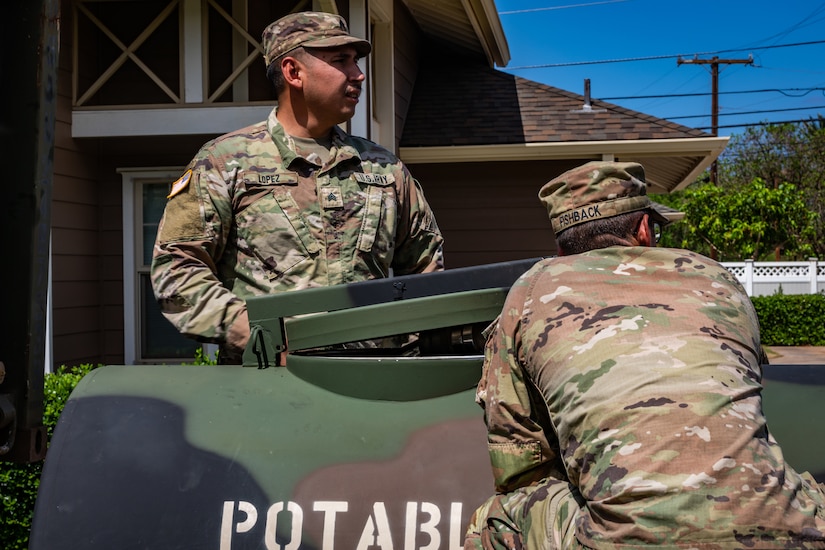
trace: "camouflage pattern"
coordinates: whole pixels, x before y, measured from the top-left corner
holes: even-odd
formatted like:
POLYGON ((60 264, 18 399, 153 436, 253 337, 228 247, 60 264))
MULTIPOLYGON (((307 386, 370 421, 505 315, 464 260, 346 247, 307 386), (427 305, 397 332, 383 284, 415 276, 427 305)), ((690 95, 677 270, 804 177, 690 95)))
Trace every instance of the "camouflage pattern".
POLYGON ((285 134, 273 111, 267 121, 225 135, 206 144, 187 167, 192 174, 168 201, 153 251, 151 281, 162 312, 182 333, 206 342, 225 343, 230 325, 246 312, 245 298, 276 292, 339 284, 389 276, 391 268, 396 275, 443 270, 442 239, 433 214, 418 184, 400 160, 382 147, 334 128, 329 161, 315 164, 298 154, 294 140, 285 134))
POLYGON ((300 12, 288 15, 272 23, 263 30, 262 41, 266 66, 279 57, 299 47, 307 47, 324 48, 351 45, 355 47, 360 56, 367 56, 371 50, 371 45, 367 40, 350 35, 346 22, 342 17, 334 14, 322 12, 300 12))
POLYGON ((639 163, 625 162, 626 163, 594 161, 568 171, 555 178, 543 186, 539 192, 539 198, 547 209, 553 229, 556 234, 578 224, 602 218, 607 218, 630 212, 649 209, 655 220, 664 226, 676 218, 656 209, 661 206, 651 201, 647 196, 644 168, 639 163))
POLYGON ((517 489, 509 493, 496 495, 486 501, 471 517, 464 543, 465 550, 492 550, 531 549, 564 550, 584 547, 576 540, 573 526, 582 506, 571 496, 574 488, 566 481, 548 478, 537 484, 517 489))
POLYGON ((761 399, 762 351, 756 314, 742 286, 718 263, 689 251, 643 247, 614 247, 542 261, 515 282, 487 344, 483 376, 477 388, 477 400, 485 410, 491 463, 498 494, 480 510, 467 539, 468 547, 503 548, 523 548, 533 529, 564 534, 564 521, 572 526, 579 544, 597 548, 652 547, 720 548, 825 548, 825 488, 787 464, 765 421, 761 399), (531 510, 549 487, 558 489, 558 482, 569 482, 563 519, 556 517, 555 504, 546 517, 531 510), (505 508, 513 528, 506 528, 494 515, 505 508))

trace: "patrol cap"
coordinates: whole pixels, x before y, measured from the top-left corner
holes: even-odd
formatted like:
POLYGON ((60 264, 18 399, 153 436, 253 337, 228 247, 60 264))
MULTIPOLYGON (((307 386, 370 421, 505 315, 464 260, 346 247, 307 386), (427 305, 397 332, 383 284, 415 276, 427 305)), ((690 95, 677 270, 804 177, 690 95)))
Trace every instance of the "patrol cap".
POLYGON ((354 46, 361 57, 370 54, 371 46, 367 40, 350 35, 345 20, 338 15, 324 12, 299 12, 290 14, 272 23, 265 28, 262 34, 262 44, 265 53, 264 57, 267 67, 275 59, 299 47, 326 48, 348 45, 354 46))
POLYGON ((558 234, 571 227, 588 221, 607 218, 630 212, 649 209, 654 220, 663 226, 682 217, 683 213, 669 209, 650 200, 647 194, 644 169, 640 164, 632 162, 615 162, 593 161, 564 173, 545 184, 539 192, 539 198, 547 209, 554 232, 558 234))

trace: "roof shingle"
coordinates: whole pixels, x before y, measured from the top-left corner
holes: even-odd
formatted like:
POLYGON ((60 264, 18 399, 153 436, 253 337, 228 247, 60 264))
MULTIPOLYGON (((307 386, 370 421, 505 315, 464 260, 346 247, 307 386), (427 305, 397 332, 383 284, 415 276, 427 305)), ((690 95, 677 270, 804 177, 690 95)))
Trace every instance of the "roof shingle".
POLYGON ((478 63, 450 57, 450 62, 445 65, 443 55, 436 59, 428 58, 421 63, 400 145, 404 147, 416 147, 590 141, 608 141, 712 137, 708 133, 605 102, 592 100, 590 111, 584 109, 584 96, 508 74, 478 63))

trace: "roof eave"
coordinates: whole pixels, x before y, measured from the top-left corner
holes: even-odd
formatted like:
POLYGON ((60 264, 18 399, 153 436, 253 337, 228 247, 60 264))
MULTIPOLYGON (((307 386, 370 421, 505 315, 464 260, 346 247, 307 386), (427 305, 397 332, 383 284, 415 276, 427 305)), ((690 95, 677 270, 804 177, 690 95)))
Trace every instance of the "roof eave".
POLYGON ((461 0, 463 7, 484 51, 491 66, 505 67, 510 61, 509 47, 497 11, 494 0, 461 0))
POLYGON ((704 137, 700 138, 689 138, 642 140, 554 142, 482 145, 425 147, 400 147, 399 155, 406 164, 511 161, 578 159, 608 160, 614 157, 652 158, 659 157, 694 157, 698 159, 688 172, 677 181, 668 182, 667 187, 668 192, 682 189, 691 183, 721 154, 728 142, 729 137, 704 137))

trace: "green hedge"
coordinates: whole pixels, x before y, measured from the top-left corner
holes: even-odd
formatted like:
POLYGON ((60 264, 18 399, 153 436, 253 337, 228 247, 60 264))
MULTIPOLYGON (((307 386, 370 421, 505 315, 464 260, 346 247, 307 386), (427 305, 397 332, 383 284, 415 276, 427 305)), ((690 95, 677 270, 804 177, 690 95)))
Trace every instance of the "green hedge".
POLYGON ((804 345, 825 346, 825 294, 805 295, 786 295, 781 293, 769 296, 761 296, 751 298, 760 321, 762 344, 766 346, 799 346, 804 345))
MULTIPOLYGON (((31 522, 42 466, 42 462, 20 465, 0 461, 0 499, 2 503, 0 510, 0 538, 3 548, 10 550, 27 550, 31 522)), ((93 369, 93 365, 82 365, 46 375, 44 383, 44 424, 50 441, 59 415, 71 392, 83 376, 93 369)))

